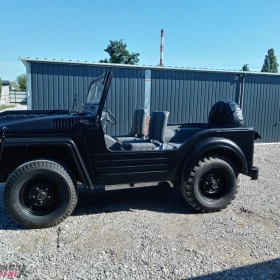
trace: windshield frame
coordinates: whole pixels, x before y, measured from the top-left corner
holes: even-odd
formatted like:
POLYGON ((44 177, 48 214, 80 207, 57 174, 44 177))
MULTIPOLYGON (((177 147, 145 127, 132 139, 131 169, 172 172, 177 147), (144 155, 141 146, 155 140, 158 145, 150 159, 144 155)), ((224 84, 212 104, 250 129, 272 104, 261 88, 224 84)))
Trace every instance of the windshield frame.
POLYGON ((85 102, 83 106, 83 112, 90 113, 96 115, 96 124, 98 124, 100 120, 102 113, 107 97, 108 93, 111 83, 113 74, 112 71, 106 71, 105 73, 98 77, 93 80, 92 81, 88 89, 88 93, 85 102), (101 81, 104 86, 103 87, 102 93, 100 94, 100 98, 98 102, 92 102, 94 101, 88 102, 88 100, 89 96, 92 85, 101 81))

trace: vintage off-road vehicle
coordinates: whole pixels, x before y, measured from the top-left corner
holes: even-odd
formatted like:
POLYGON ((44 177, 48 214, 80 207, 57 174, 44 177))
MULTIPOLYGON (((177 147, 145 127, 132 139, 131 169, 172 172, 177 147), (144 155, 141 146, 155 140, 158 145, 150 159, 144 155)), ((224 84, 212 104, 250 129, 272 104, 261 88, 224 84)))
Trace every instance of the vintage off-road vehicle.
POLYGON ((254 141, 260 136, 255 130, 242 124, 243 120, 240 108, 232 101, 218 102, 211 109, 208 123, 167 125, 169 112, 153 112, 150 119, 148 136, 145 136, 145 111, 136 109, 131 132, 127 135, 111 137, 104 132, 103 122, 116 124, 115 116, 104 106, 112 78, 112 72, 107 72, 91 82, 86 100, 81 112, 65 110, 48 110, 7 111, 0 114, 0 128, 2 132, 1 140, 0 171, 1 182, 6 182, 4 192, 4 201, 7 212, 19 224, 28 228, 43 228, 57 225, 70 215, 74 209, 78 199, 77 190, 78 181, 90 189, 100 185, 131 184, 142 182, 167 182, 171 185, 180 186, 187 202, 200 212, 210 212, 222 210, 235 198, 238 186, 237 182, 239 173, 249 176, 253 179, 258 179, 258 168, 253 166, 254 141))

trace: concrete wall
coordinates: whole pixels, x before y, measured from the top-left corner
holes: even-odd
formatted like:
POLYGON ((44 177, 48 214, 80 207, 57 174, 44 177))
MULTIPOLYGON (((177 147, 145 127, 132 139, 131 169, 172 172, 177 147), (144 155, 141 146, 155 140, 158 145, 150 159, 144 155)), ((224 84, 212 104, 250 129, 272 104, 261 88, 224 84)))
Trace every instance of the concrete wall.
POLYGON ((7 85, 2 85, 2 89, 0 101, 0 105, 9 105, 10 103, 10 99, 9 95, 10 91, 9 90, 9 86, 7 85))

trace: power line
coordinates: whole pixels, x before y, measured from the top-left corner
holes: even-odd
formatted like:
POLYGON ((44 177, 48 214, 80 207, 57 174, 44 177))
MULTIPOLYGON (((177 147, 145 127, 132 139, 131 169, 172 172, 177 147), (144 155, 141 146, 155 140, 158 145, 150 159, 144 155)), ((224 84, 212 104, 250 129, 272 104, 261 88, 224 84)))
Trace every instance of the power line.
POLYGON ((11 58, 0 58, 0 60, 17 60, 19 59, 11 58))

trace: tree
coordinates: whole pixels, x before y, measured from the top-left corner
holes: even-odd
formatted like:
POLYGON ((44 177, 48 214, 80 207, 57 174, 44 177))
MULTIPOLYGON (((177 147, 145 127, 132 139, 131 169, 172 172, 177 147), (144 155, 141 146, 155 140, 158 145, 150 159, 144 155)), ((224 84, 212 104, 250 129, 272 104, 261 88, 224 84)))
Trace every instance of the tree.
POLYGON ((0 95, 1 97, 2 87, 2 81, 0 77, 0 95))
POLYGON ((26 89, 26 75, 24 74, 22 74, 18 76, 17 79, 16 78, 20 91, 24 91, 25 93, 26 89))
POLYGON ((278 73, 278 68, 279 64, 277 63, 277 59, 275 55, 274 50, 273 48, 272 48, 268 50, 268 54, 265 57, 263 65, 261 72, 265 72, 278 73))
POLYGON ((244 71, 250 71, 248 65, 249 64, 244 64, 241 70, 244 71))
POLYGON ((123 42, 123 40, 116 41, 109 40, 110 43, 104 51, 108 53, 110 57, 109 60, 106 57, 104 60, 100 60, 99 62, 104 63, 108 63, 125 64, 129 64, 134 65, 138 63, 140 54, 138 53, 133 53, 135 52, 130 53, 126 48, 127 48, 127 44, 123 42))

